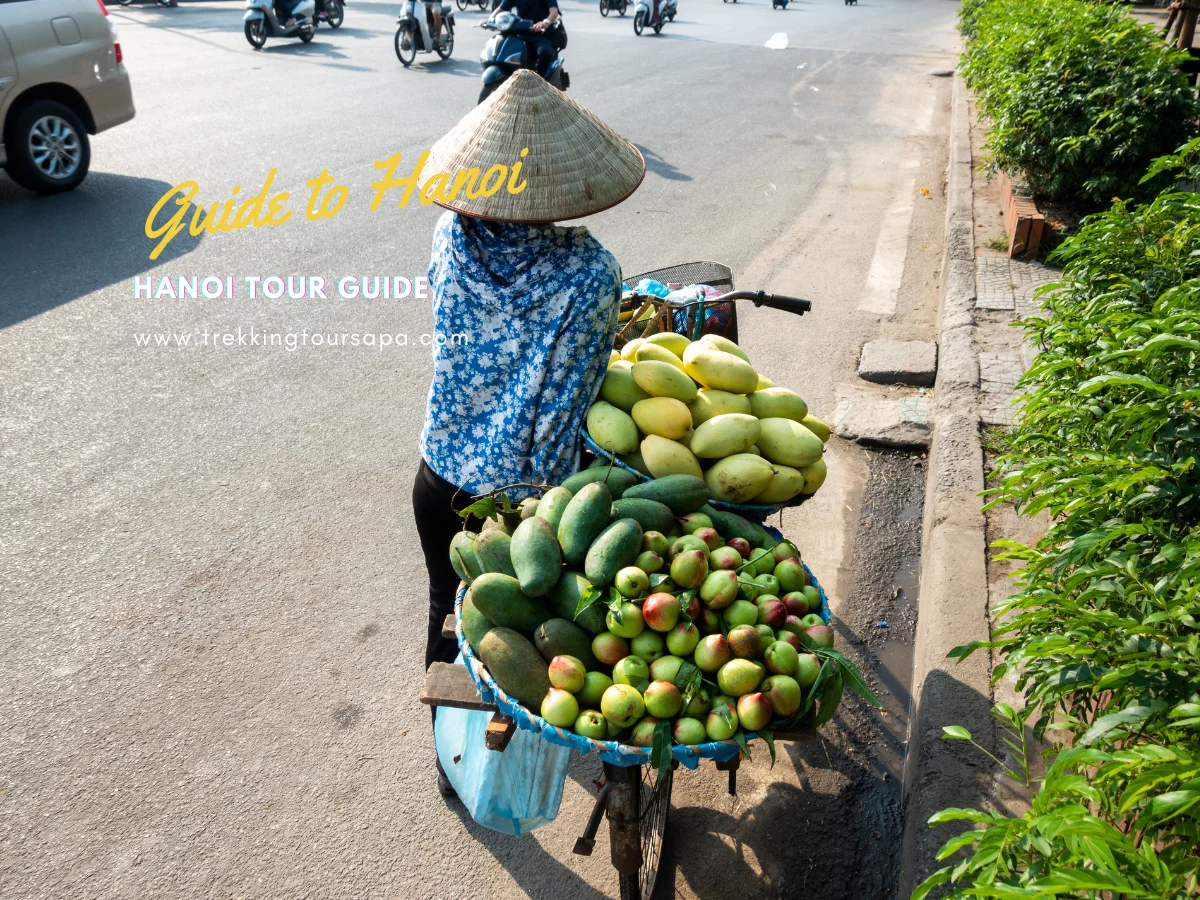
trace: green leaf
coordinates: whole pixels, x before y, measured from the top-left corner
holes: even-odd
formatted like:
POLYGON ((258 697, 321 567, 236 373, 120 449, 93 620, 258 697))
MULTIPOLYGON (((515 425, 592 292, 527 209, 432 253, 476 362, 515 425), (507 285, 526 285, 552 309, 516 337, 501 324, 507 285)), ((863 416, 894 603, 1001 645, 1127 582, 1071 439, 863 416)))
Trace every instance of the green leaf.
POLYGON ((656 770, 660 779, 664 777, 670 768, 672 757, 672 739, 671 724, 669 720, 663 719, 656 723, 653 734, 650 763, 656 770))
POLYGON ((734 734, 732 738, 739 747, 741 756, 747 759, 751 759, 751 755, 744 732, 739 728, 734 734))
POLYGON ((882 708, 882 703, 870 688, 858 669, 849 659, 839 652, 831 649, 820 648, 819 655, 834 659, 839 663, 843 677, 852 690, 877 708, 882 708))
POLYGON ((495 498, 491 494, 477 499, 458 513, 459 516, 465 519, 473 516, 482 519, 489 518, 498 519, 499 515, 495 498))
POLYGON ((969 731, 962 726, 954 725, 943 726, 943 739, 962 740, 971 741, 972 737, 969 731))
POLYGON ((598 588, 593 585, 589 585, 581 594, 572 619, 577 619, 580 614, 588 608, 599 601, 604 595, 604 591, 598 588))
POLYGON ((758 731, 758 736, 764 740, 768 747, 771 760, 771 764, 770 768, 773 769, 776 761, 776 753, 774 731, 768 728, 765 728, 758 731))

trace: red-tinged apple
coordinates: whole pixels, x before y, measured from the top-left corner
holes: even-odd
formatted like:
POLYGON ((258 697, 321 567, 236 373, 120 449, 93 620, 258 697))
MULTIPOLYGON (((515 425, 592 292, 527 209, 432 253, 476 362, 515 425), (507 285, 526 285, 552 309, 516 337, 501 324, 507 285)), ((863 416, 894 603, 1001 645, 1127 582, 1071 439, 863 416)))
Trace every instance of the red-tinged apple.
POLYGON ((578 693, 585 685, 586 669, 583 663, 575 657, 568 655, 554 656, 548 667, 548 675, 550 682, 553 687, 568 691, 573 694, 578 693))

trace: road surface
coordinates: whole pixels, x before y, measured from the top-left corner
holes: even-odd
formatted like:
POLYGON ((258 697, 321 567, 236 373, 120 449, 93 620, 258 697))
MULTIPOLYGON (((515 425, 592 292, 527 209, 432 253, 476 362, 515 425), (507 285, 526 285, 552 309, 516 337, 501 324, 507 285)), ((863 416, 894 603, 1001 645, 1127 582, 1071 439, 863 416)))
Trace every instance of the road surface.
MULTIPOLYGON (((558 821, 519 840, 486 831, 435 793, 428 711, 419 705, 426 583, 409 501, 429 368, 430 307, 420 300, 248 300, 245 276, 423 276, 437 207, 369 208, 375 162, 400 151, 411 162, 473 105, 478 92, 479 12, 460 13, 454 58, 402 69, 392 50, 397 4, 351 0, 341 30, 320 29, 311 45, 273 39, 257 53, 244 40, 238 3, 112 7, 139 109, 133 122, 93 138, 93 173, 73 195, 34 199, 0 175, 0 703, 0 895, 7 897, 194 897, 605 898, 617 890, 603 830, 591 859, 569 853, 589 809, 595 759, 573 761, 558 821), (174 239, 154 262, 143 229, 149 208, 176 183, 195 180, 204 204, 257 191, 270 170, 299 209, 311 178, 326 170, 349 194, 335 218, 174 239), (405 333, 407 348, 156 346, 154 335, 236 334, 405 333), (234 300, 135 299, 134 279, 212 275, 237 281, 234 300)), ((586 222, 630 274, 697 258, 728 262, 741 285, 812 298, 816 309, 802 320, 752 309, 742 317, 743 345, 773 380, 801 391, 816 414, 831 419, 837 398, 853 390, 860 343, 874 337, 933 338, 950 81, 930 74, 953 66, 955 3, 944 0, 796 0, 782 12, 762 0, 688 0, 660 36, 634 37, 631 16, 601 18, 594 4, 563 0, 572 94, 642 148, 650 173, 631 201, 586 222), (778 32, 787 49, 763 47, 778 32)), ((664 896, 885 898, 893 887, 899 804, 873 768, 876 720, 849 700, 823 741, 783 748, 773 770, 762 750, 742 769, 736 802, 711 766, 680 774, 665 859, 664 896)), ((868 465, 863 449, 833 441, 827 486, 786 524, 847 622, 868 465)))

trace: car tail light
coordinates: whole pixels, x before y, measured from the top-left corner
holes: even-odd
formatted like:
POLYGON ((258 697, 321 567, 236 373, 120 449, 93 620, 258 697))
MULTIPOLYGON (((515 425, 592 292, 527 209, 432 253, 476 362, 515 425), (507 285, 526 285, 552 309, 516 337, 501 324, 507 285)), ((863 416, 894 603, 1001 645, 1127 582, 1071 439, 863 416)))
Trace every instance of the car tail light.
MULTIPOLYGON (((119 64, 123 62, 123 55, 120 44, 117 38, 117 33, 115 27, 110 21, 109 23, 110 33, 112 37, 116 63, 119 64)), ((108 17, 109 13, 103 0, 96 0, 104 16, 108 17)))

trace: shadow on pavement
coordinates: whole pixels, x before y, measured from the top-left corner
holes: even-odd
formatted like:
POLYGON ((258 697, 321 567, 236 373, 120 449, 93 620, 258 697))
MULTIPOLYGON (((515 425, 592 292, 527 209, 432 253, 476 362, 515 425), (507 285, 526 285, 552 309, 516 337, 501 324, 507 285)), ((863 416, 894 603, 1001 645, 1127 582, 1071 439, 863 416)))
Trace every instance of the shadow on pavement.
POLYGON ((666 179, 676 181, 693 181, 692 177, 679 170, 655 152, 640 144, 635 144, 645 159, 647 170, 666 179))
MULTIPOLYGON (((521 888, 524 896, 534 900, 607 900, 608 895, 593 888, 557 859, 545 851, 531 833, 516 837, 493 831, 478 824, 468 815, 462 804, 455 802, 449 806, 460 819, 469 835, 482 846, 486 848, 521 888)), ((617 873, 613 870, 613 886, 617 881, 617 873)), ((580 832, 585 823, 580 822, 580 832)))
POLYGON ((202 241, 185 230, 169 243, 157 260, 148 259, 154 245, 144 234, 146 217, 160 197, 174 186, 162 181, 93 171, 76 191, 52 196, 35 196, 24 191, 5 176, 0 179, 0 272, 4 272, 0 295, 0 328, 5 328, 190 253, 202 241), (101 252, 87 253, 88 265, 79 264, 81 250, 102 247, 101 252))

